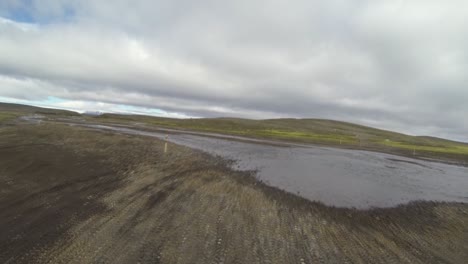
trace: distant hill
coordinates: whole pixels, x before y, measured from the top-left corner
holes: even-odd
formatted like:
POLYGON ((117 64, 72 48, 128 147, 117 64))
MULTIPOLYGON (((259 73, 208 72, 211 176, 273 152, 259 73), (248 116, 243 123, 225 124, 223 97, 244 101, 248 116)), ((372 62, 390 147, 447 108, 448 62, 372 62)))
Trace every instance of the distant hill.
POLYGON ((21 105, 0 103, 0 113, 3 113, 3 120, 11 119, 11 113, 26 113, 39 114, 51 117, 55 116, 65 117, 80 116, 89 122, 98 123, 111 123, 131 126, 143 124, 148 128, 168 128, 193 131, 215 133, 265 139, 314 144, 347 148, 378 151, 398 154, 408 156, 455 160, 468 164, 468 144, 429 136, 413 136, 404 134, 341 121, 318 119, 298 119, 290 118, 257 120, 225 117, 221 118, 206 118, 178 119, 139 115, 116 114, 82 115, 71 111, 51 109, 21 105))
POLYGON ((434 137, 422 136, 412 136, 404 134, 341 121, 318 119, 298 119, 288 118, 276 119, 256 120, 236 118, 223 118, 179 119, 137 115, 104 114, 94 119, 103 122, 115 122, 120 123, 136 122, 163 127, 214 132, 251 136, 258 136, 262 137, 267 136, 274 138, 285 138, 307 142, 314 141, 314 137, 321 141, 327 137, 329 141, 339 142, 341 137, 342 144, 345 141, 357 142, 361 140, 361 144, 371 144, 376 143, 391 144, 391 142, 396 142, 432 146, 444 146, 448 144, 467 144, 459 142, 434 137))
POLYGON ((134 115, 104 114, 100 116, 87 118, 89 122, 110 123, 117 123, 126 125, 145 124, 147 128, 166 128, 233 135, 248 137, 303 143, 315 144, 345 148, 368 150, 421 158, 426 158, 442 160, 468 165, 468 144, 440 138, 424 136, 413 136, 404 134, 341 121, 318 119, 278 119, 256 120, 236 118, 221 118, 179 119, 134 115))
POLYGON ((45 108, 27 105, 18 104, 2 103, 0 101, 0 111, 3 112, 29 113, 32 114, 53 115, 74 116, 80 116, 80 114, 76 112, 65 110, 57 109, 45 108))

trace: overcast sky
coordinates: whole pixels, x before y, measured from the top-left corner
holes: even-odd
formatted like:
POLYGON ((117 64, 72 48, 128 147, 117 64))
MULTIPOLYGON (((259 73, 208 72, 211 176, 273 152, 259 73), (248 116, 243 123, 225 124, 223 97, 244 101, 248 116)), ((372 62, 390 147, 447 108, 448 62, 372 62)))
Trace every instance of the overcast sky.
POLYGON ((108 0, 0 0, 0 101, 40 104, 76 110, 125 111, 179 117, 199 117, 230 116, 254 118, 309 117, 342 120, 415 134, 439 136, 468 141, 468 0, 388 0, 303 0, 266 1, 258 0, 221 1, 217 0, 144 0, 138 1, 108 0))

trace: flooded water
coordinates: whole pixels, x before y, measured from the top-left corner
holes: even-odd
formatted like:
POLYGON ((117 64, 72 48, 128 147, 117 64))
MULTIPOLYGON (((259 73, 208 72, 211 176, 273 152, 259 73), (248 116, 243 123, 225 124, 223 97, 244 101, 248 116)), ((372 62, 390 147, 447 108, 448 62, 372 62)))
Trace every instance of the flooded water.
MULTIPOLYGON (((381 153, 320 147, 302 147, 298 146, 290 147, 274 146, 255 143, 247 143, 224 139, 213 138, 190 134, 172 134, 168 136, 170 142, 183 145, 236 161, 233 167, 240 170, 258 170, 257 177, 268 184, 309 199, 322 202, 327 205, 341 207, 353 207, 363 209, 373 207, 390 207, 416 200, 451 201, 468 202, 468 168, 434 162, 430 162, 381 153)), ((131 129, 103 126, 91 126, 100 129, 110 129, 125 133, 144 135, 165 138, 165 133, 145 132, 131 129)))
POLYGON ((28 123, 35 124, 39 124, 41 123, 44 116, 36 114, 32 115, 22 116, 19 118, 19 120, 24 121, 28 123))

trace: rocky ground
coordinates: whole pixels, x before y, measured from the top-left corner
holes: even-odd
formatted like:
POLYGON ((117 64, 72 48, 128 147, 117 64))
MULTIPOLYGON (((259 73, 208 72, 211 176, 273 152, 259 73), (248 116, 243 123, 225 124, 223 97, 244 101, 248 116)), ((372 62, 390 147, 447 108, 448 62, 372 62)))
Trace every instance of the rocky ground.
POLYGON ((170 144, 168 153, 163 153, 163 142, 153 138, 114 134, 55 124, 17 125, 0 127, 0 263, 465 263, 468 258, 468 204, 420 202, 394 208, 368 210, 364 211, 328 207, 267 186, 255 180, 252 173, 232 171, 224 160, 184 147, 170 144))

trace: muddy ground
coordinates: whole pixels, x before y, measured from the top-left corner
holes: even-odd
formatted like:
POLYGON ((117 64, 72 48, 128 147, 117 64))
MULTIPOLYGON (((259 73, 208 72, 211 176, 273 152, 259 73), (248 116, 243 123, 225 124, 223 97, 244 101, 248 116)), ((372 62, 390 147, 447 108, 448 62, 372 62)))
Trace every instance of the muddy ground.
POLYGON ((163 142, 153 138, 89 131, 81 128, 50 124, 0 127, 0 263, 465 263, 468 258, 468 205, 460 203, 442 203, 420 202, 394 208, 366 210, 343 209, 328 207, 267 186, 255 180, 251 173, 231 171, 225 161, 185 147, 169 144, 169 153, 163 154, 163 142))

